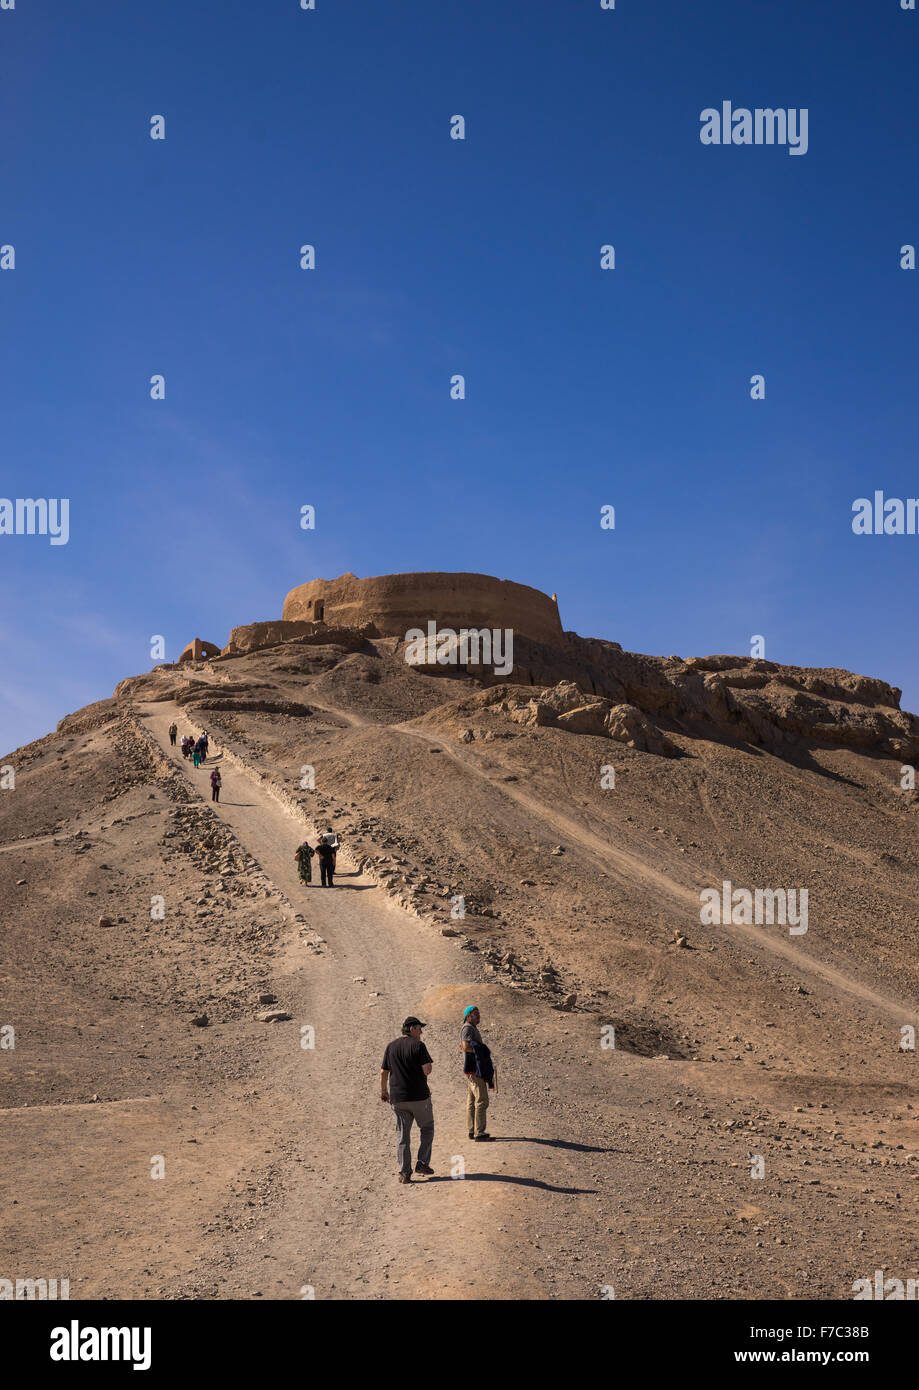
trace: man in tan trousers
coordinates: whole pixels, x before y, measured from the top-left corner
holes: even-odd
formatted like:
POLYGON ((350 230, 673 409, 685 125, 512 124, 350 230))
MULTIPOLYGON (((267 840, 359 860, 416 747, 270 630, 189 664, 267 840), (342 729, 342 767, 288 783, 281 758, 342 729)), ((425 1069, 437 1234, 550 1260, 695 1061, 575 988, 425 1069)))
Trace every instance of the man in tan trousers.
POLYGON ((486 1114, 489 1103, 489 1089, 496 1089, 496 1077, 489 1050, 482 1039, 478 1026, 481 1020, 480 1012, 477 1006, 471 1005, 464 1010, 460 1047, 464 1055, 464 1072, 466 1076, 468 1089, 467 1108, 467 1125, 468 1137, 477 1141, 488 1141, 491 1137, 486 1128, 486 1114))

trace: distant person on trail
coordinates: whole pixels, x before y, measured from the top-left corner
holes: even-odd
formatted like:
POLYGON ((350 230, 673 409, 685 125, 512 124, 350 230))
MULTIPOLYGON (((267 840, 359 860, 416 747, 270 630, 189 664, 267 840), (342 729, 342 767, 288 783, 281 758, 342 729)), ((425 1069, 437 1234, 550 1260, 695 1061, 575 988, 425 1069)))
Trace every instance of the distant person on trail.
POLYGON ((202 737, 199 737, 194 746, 194 752, 197 760, 194 765, 197 766, 204 762, 206 755, 206 745, 202 737))
POLYGON ((338 834, 329 828, 325 834, 321 837, 322 841, 330 847, 333 851, 332 860, 332 871, 335 872, 337 868, 337 851, 340 846, 340 842, 338 834))
POLYGON ((466 1114, 468 1137, 477 1141, 488 1141, 491 1137, 486 1128, 486 1114, 489 1103, 488 1091, 497 1089, 496 1071, 492 1062, 490 1050, 484 1042, 478 1028, 481 1018, 478 1007, 470 1005, 464 1010, 460 1049, 464 1055, 464 1072, 466 1076, 468 1093, 466 1114))
POLYGON ((208 754, 209 746, 209 737, 206 730, 203 730, 199 741, 201 744, 203 751, 203 757, 206 758, 208 754))
POLYGON ((311 881, 311 861, 315 852, 306 840, 295 851, 295 857, 298 863, 298 868, 300 880, 308 885, 311 881))
POLYGON ((177 726, 174 722, 169 725, 168 732, 171 746, 175 746, 177 738, 177 726))
POLYGON ((380 1074, 381 1102, 391 1104, 395 1116, 400 1183, 412 1182, 411 1145, 411 1131, 413 1122, 417 1121, 420 1129, 420 1140, 415 1172, 428 1176, 434 1172, 429 1163, 432 1150, 434 1131, 433 1107, 427 1080, 432 1070, 433 1062, 421 1037, 425 1024, 413 1016, 404 1019, 401 1036, 386 1046, 380 1074))
POLYGON ((201 751, 199 743, 195 742, 193 746, 192 751, 193 766, 198 769, 201 759, 201 751))
POLYGON ((217 767, 211 771, 210 780, 212 791, 212 802, 219 802, 219 798, 222 780, 220 771, 217 767))
POLYGON ((322 837, 317 845, 316 852, 319 858, 321 886, 334 886, 333 877, 335 866, 335 850, 327 841, 326 837, 322 837))
POLYGON ((187 760, 190 754, 191 740, 186 734, 181 741, 181 749, 183 758, 187 760))

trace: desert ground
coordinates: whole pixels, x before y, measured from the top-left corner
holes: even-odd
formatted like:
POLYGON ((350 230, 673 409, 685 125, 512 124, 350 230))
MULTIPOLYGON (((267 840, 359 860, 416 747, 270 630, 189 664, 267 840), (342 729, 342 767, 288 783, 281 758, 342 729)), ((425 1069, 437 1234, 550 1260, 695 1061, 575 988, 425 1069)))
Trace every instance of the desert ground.
POLYGON ((918 1025, 916 796, 900 784, 918 729, 883 682, 738 658, 643 658, 597 642, 531 653, 526 680, 486 681, 476 671, 408 668, 395 638, 318 633, 125 679, 112 696, 63 719, 54 733, 1 759, 15 770, 15 789, 0 792, 0 1023, 15 1036, 0 1052, 0 1164, 6 1176, 0 1278, 69 1278, 71 1298, 332 1299, 851 1299, 853 1282, 881 1268, 903 1279, 918 1277, 919 1099, 902 1029, 918 1025), (392 1114, 379 1100, 379 1060, 408 1013, 426 1020, 435 1113, 434 1177, 398 1185, 392 1114), (795 937, 785 925, 700 924, 700 893, 722 884, 809 889, 809 930, 795 937), (476 1002, 499 1072, 486 1145, 468 1142, 458 1038, 463 1006, 476 1002), (335 889, 299 882, 293 852, 329 826, 343 838, 335 889), (172 719, 182 733, 209 730, 210 758, 196 771, 168 742, 172 719), (219 766, 221 802, 210 802, 209 771, 219 766))

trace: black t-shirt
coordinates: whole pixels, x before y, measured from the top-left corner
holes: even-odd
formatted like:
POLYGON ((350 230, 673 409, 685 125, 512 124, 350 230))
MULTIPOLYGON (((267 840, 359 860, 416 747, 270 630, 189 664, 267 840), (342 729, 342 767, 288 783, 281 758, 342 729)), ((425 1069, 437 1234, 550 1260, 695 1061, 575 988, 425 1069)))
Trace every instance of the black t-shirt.
POLYGON ((390 1073, 389 1086, 390 1099, 394 1102, 424 1100, 431 1096, 422 1066, 433 1062, 423 1041, 407 1036, 403 1036, 388 1043, 380 1069, 390 1073))
POLYGON ((331 861, 335 853, 334 848, 323 842, 319 842, 316 847, 316 851, 320 859, 324 861, 331 861))

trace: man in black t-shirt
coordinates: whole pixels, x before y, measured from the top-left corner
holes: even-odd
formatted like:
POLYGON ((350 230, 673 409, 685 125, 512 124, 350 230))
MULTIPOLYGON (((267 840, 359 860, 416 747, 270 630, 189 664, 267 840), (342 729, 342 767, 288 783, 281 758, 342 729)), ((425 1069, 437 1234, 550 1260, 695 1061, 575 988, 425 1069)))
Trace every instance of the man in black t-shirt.
POLYGON ((420 1142, 415 1172, 430 1176, 434 1171, 429 1165, 432 1149, 434 1130, 433 1107, 427 1080, 434 1064, 421 1037, 425 1024, 413 1016, 404 1019, 401 1036, 389 1043, 385 1051, 380 1073, 381 1101, 392 1105, 396 1123, 400 1183, 409 1183, 412 1178, 411 1149, 411 1129, 414 1121, 419 1122, 420 1142))
POLYGON ((317 843, 316 852, 319 859, 320 875, 321 879, 320 886, 334 886, 333 877, 335 866, 336 853, 332 846, 323 838, 317 843))

